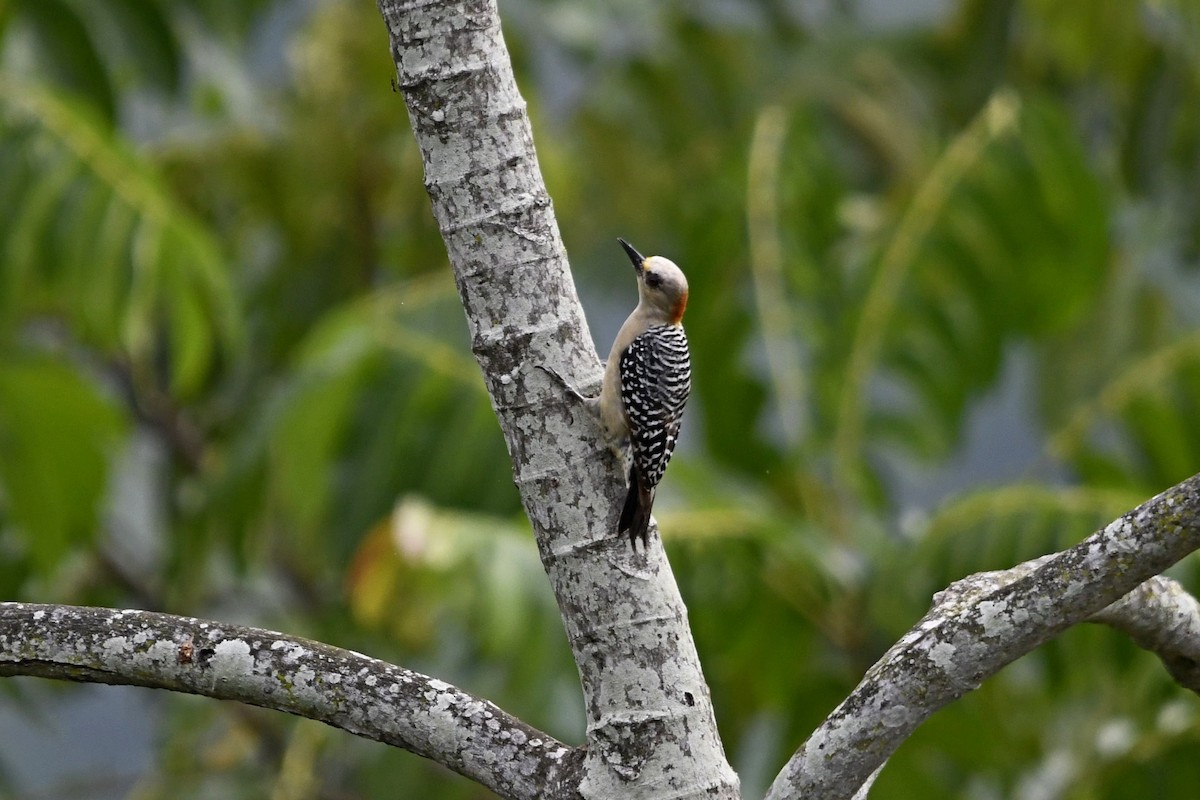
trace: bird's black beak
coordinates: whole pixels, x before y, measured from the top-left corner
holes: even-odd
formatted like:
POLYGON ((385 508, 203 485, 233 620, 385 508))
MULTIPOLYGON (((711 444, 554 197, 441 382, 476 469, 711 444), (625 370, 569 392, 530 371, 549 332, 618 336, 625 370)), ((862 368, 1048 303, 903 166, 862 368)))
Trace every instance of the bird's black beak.
POLYGON ((622 238, 618 238, 618 241, 629 257, 639 275, 643 272, 643 266, 646 259, 630 244, 622 238))

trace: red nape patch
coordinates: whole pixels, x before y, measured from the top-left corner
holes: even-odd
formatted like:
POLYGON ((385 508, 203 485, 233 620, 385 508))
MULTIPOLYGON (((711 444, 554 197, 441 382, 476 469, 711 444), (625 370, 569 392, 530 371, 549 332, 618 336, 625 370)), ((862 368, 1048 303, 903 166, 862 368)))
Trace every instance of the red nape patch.
POLYGON ((688 300, 688 293, 685 291, 681 296, 672 310, 672 316, 671 320, 673 324, 678 324, 681 320, 686 308, 688 300))

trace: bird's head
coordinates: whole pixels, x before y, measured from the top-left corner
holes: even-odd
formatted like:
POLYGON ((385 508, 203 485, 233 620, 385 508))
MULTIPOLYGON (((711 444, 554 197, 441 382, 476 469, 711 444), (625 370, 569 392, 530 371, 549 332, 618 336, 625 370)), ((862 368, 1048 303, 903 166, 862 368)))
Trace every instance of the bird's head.
POLYGON ((631 245, 623 239, 618 239, 634 266, 638 279, 640 303, 661 312, 670 323, 675 324, 679 323, 686 308, 688 297, 688 283, 682 270, 673 262, 661 256, 644 257, 631 245))

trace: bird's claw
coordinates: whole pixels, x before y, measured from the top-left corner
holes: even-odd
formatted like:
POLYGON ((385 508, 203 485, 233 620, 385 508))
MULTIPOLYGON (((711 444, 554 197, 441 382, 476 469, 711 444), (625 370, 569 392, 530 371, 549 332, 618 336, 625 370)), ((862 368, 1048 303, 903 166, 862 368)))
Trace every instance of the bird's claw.
POLYGON ((557 381, 565 390, 582 403, 587 404, 590 399, 569 383, 565 377, 554 368, 539 364, 535 367, 545 372, 557 381))

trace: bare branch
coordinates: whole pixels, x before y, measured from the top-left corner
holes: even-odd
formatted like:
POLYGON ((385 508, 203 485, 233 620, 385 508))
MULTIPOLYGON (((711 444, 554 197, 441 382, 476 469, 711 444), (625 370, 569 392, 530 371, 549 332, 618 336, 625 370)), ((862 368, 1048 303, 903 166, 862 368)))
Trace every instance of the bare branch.
MULTIPOLYGON (((1171 676, 1184 688, 1200 694, 1200 603, 1175 580, 1159 575, 1146 580, 1123 597, 1091 616, 1085 621, 1105 624, 1128 635, 1139 646, 1158 656, 1171 676)), ((975 574, 956 582, 935 596, 935 608, 948 601, 969 602, 1028 575, 1051 559, 1052 555, 1028 561, 1009 569, 975 574)))
POLYGON ((600 425, 540 367, 550 367, 580 387, 598 384, 601 370, 571 276, 553 209, 539 170, 526 108, 515 83, 494 0, 431 3, 424 0, 379 0, 412 126, 423 157, 426 187, 449 255, 478 360, 513 461, 515 478, 554 592, 582 681, 589 736, 581 790, 594 797, 738 798, 738 781, 726 759, 680 594, 662 550, 653 538, 648 552, 635 554, 614 534, 624 482, 618 462, 600 441, 600 425))
MULTIPOLYGON (((854 692, 832 713, 786 765, 768 792, 768 800, 849 798, 913 731, 932 713, 971 690, 1000 669, 1072 625, 1092 617, 1200 546, 1200 476, 1195 476, 1153 498, 1070 549, 1013 569, 1011 582, 998 581, 986 574, 965 579, 937 596, 934 608, 871 668, 854 692)), ((1175 640, 1150 634, 1150 626, 1129 622, 1133 606, 1144 605, 1136 597, 1102 621, 1112 624, 1119 619, 1146 642, 1175 640)), ((1162 605, 1151 614, 1163 614, 1162 605)))
POLYGON ((1157 575, 1141 584, 1125 596, 1092 617, 1091 621, 1106 624, 1127 634, 1139 646, 1158 656, 1173 679, 1185 688, 1200 694, 1200 603, 1175 580, 1157 575))
POLYGON ((150 687, 237 701, 302 716, 430 758, 508 798, 559 796, 559 787, 576 785, 581 753, 532 728, 493 705, 445 682, 350 651, 266 630, 143 611, 0 602, 0 676, 24 675, 75 681, 150 687))

